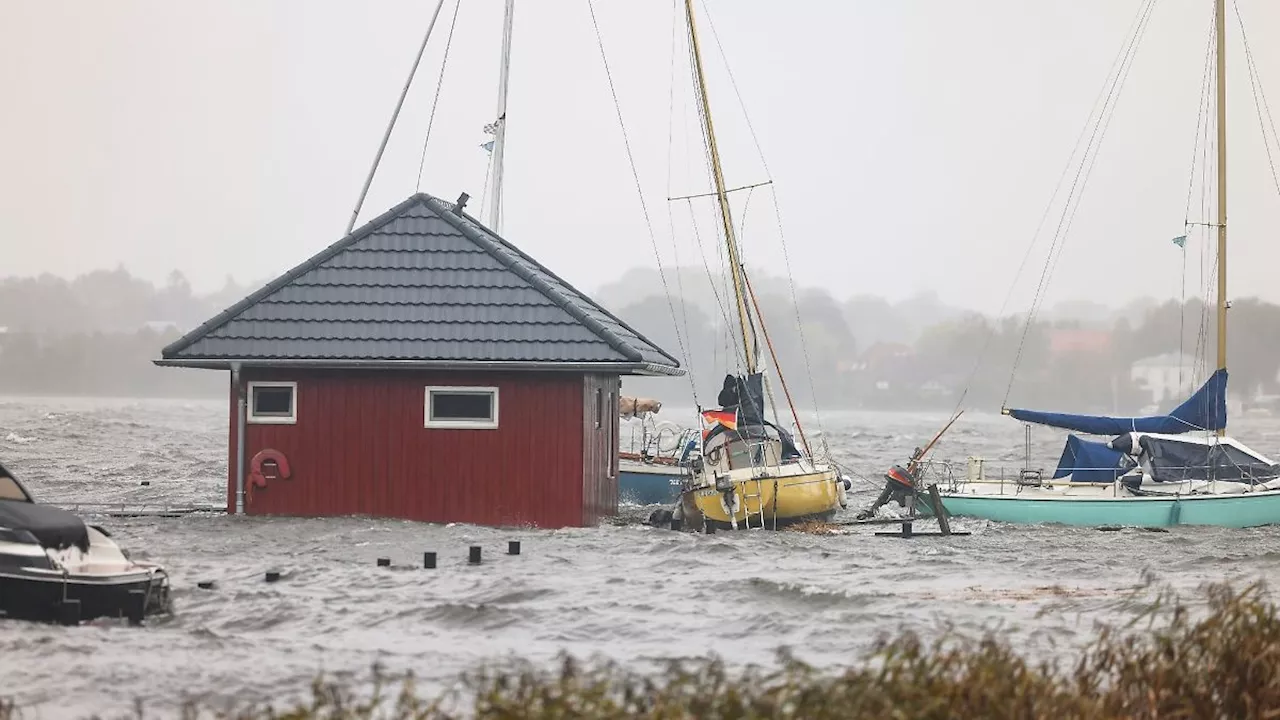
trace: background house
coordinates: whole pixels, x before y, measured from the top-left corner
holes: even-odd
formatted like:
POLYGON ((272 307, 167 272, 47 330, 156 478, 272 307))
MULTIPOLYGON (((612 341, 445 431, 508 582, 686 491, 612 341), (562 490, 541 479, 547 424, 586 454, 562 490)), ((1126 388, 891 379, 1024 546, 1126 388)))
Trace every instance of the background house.
POLYGON ((1131 364, 1130 377, 1137 387, 1149 394, 1149 402, 1156 405, 1177 404, 1191 395, 1198 387, 1194 357, 1181 352, 1171 352, 1139 359, 1131 364))
POLYGON ((232 370, 228 508, 253 514, 330 515, 358 514, 430 521, 554 527, 591 524, 617 509, 617 399, 621 374, 680 375, 677 361, 524 253, 484 228, 456 204, 418 193, 163 349, 160 365, 232 370))

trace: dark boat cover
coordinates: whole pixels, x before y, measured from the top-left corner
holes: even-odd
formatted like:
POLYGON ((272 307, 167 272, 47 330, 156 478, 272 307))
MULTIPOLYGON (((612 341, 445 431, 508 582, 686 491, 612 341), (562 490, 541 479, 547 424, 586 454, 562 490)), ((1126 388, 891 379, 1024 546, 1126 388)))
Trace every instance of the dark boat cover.
POLYGON ((36 537, 44 547, 62 549, 75 545, 87 553, 89 546, 89 539, 87 529, 83 521, 74 514, 56 507, 21 501, 0 500, 0 526, 16 530, 26 530, 36 537))

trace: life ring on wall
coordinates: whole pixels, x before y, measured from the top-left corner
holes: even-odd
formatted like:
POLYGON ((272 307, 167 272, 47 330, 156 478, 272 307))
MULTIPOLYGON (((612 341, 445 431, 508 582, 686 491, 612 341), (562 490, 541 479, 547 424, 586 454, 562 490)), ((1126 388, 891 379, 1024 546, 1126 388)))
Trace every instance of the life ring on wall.
POLYGON ((280 478, 287 479, 291 478, 291 471, 287 457, 280 451, 273 449, 263 449, 254 455, 250 462, 249 475, 246 491, 246 504, 251 500, 254 486, 265 488, 268 480, 280 478))

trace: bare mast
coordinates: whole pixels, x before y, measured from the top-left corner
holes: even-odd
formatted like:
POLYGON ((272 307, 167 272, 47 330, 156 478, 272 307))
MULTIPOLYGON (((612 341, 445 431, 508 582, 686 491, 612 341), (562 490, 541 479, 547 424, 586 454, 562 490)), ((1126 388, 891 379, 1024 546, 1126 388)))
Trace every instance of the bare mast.
POLYGON ((410 88, 418 67, 445 0, 439 0, 434 10, 421 44, 413 63, 408 77, 400 95, 375 157, 347 226, 346 233, 351 234, 376 172, 386 148, 388 141, 410 88))
MULTIPOLYGON (((1227 275, 1227 187, 1226 120, 1226 81, 1225 0, 1215 0, 1216 70, 1217 142, 1217 354, 1218 369, 1225 369, 1227 365, 1227 315, 1228 305, 1226 285, 1227 275)), ((1220 436, 1225 435, 1225 428, 1219 428, 1216 433, 1220 436)))
POLYGON ((695 88, 700 104, 702 124, 708 148, 719 209, 728 249, 730 270, 734 289, 748 374, 757 372, 757 346, 746 300, 742 268, 738 250, 738 243, 735 233, 709 107, 692 1, 684 0, 696 81, 695 88))
POLYGON ((513 20, 514 0, 506 0, 503 30, 497 117, 493 125, 495 137, 493 148, 493 185, 491 190, 488 223, 489 228, 496 234, 501 234, 501 212, 504 148, 505 144, 506 108, 513 20))

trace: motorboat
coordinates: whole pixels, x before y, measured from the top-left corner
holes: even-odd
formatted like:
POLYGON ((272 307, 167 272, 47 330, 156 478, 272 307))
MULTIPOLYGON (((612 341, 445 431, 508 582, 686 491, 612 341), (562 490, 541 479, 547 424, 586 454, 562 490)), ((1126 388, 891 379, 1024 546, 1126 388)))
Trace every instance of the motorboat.
POLYGON ((170 585, 166 570, 158 564, 132 560, 103 527, 87 524, 78 516, 60 508, 35 502, 25 485, 0 464, 0 617, 70 624, 101 618, 126 618, 132 624, 141 624, 147 616, 171 612, 170 585))

